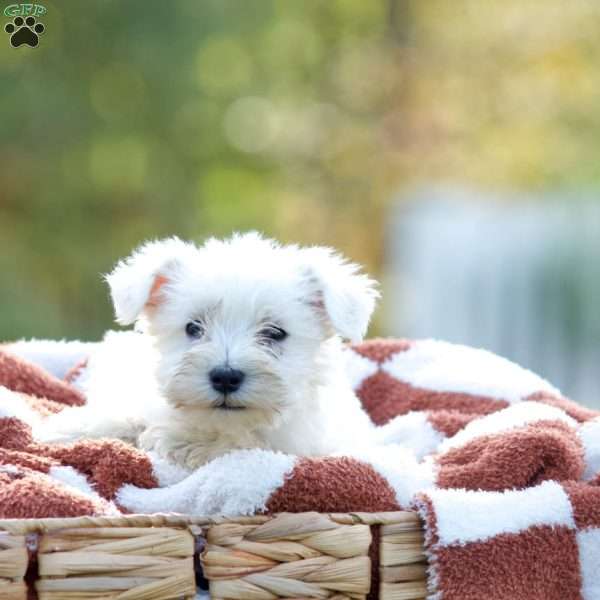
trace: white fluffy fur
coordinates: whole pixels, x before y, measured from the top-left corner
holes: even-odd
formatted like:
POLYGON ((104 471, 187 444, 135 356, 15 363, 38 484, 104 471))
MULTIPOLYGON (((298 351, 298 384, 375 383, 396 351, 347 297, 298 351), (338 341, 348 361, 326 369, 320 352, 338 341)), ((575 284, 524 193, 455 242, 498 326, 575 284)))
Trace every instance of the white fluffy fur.
POLYGON ((494 413, 483 416, 470 422, 454 436, 443 441, 438 449, 439 452, 444 453, 452 449, 464 446, 476 438, 523 427, 529 424, 541 421, 560 421, 574 428, 578 425, 575 420, 569 416, 561 409, 533 401, 524 401, 524 402, 512 405, 494 413))
POLYGON ((0 385, 0 418, 11 417, 17 418, 33 426, 40 421, 40 417, 34 410, 30 408, 25 400, 20 394, 0 385))
POLYGON ((369 464, 388 481, 394 490, 397 503, 403 508, 410 508, 412 499, 417 492, 427 490, 434 486, 437 468, 432 460, 426 460, 418 462, 416 457, 402 444, 389 443, 389 444, 360 449, 351 453, 353 457, 369 464))
POLYGON ((597 600, 600 596, 600 578, 597 576, 600 571, 600 528, 592 527, 577 532, 576 536, 579 553, 579 559, 581 567, 581 576, 582 578, 581 591, 582 600, 597 600))
POLYGON ((579 436, 584 447, 585 465, 584 479, 588 480, 593 478, 600 473, 600 416, 583 424, 579 430, 579 436))
POLYGON ((560 392, 544 379, 530 371, 506 359, 485 350, 436 340, 419 340, 407 351, 394 354, 382 367, 389 374, 416 387, 421 387, 439 391, 457 392, 490 397, 505 400, 512 403, 519 402, 534 393, 544 391, 558 396, 560 392))
POLYGON ((422 459, 435 451, 445 438, 442 434, 433 427, 429 421, 427 413, 423 411, 412 411, 406 414, 397 416, 387 423, 377 429, 376 438, 379 445, 386 445, 392 443, 400 443, 406 448, 412 450, 418 460, 422 459))
MULTIPOLYGON (((159 485, 161 488, 170 486, 180 482, 190 475, 192 471, 184 467, 171 462, 158 455, 157 453, 151 451, 147 453, 151 461, 153 469, 153 473, 157 480, 159 485)), ((167 511, 170 509, 164 509, 167 511)))
POLYGON ((178 483, 168 487, 144 489, 128 484, 122 487, 117 494, 117 500, 120 505, 134 512, 147 513, 173 511, 181 513, 206 515, 211 514, 238 515, 254 514, 267 508, 265 504, 276 489, 280 488, 295 466, 296 458, 282 453, 257 449, 253 450, 242 450, 222 456, 196 470, 190 475, 178 483))
POLYGON ((436 489, 427 491, 433 503, 437 520, 437 530, 440 544, 447 546, 453 544, 464 544, 471 542, 484 541, 500 534, 518 533, 530 527, 542 525, 564 526, 573 529, 575 525, 572 507, 566 492, 560 484, 554 481, 545 481, 538 486, 519 490, 508 490, 501 492, 475 491, 460 489, 436 489))
POLYGON ((187 468, 194 468, 233 449, 260 448, 299 455, 324 455, 356 446, 357 441, 367 445, 373 428, 350 386, 345 373, 341 338, 359 340, 365 332, 377 297, 375 283, 329 248, 282 246, 251 232, 224 240, 210 239, 201 247, 174 238, 145 244, 107 276, 118 322, 125 324, 136 322, 139 332, 110 333, 92 354, 86 374, 77 383, 88 393, 87 407, 69 409, 49 419, 44 439, 64 441, 78 437, 120 437, 187 468), (245 372, 245 379, 239 390, 227 396, 226 403, 242 410, 216 408, 224 399, 210 384, 209 371, 223 365, 245 372), (268 343, 257 334, 268 325, 281 326, 289 335, 282 341, 268 343), (199 321, 205 333, 197 340, 186 335, 186 323, 199 321))
MULTIPOLYGON (((87 477, 70 466, 65 466, 59 465, 50 467, 48 474, 49 477, 59 482, 71 492, 83 497, 87 500, 92 499, 98 502, 105 502, 102 498, 89 483, 87 477)), ((119 511, 111 501, 109 504, 109 514, 119 514, 119 511)))
POLYGON ((354 390, 358 389, 364 380, 378 372, 378 364, 374 361, 357 353, 348 347, 344 353, 346 375, 349 380, 351 385, 354 390))

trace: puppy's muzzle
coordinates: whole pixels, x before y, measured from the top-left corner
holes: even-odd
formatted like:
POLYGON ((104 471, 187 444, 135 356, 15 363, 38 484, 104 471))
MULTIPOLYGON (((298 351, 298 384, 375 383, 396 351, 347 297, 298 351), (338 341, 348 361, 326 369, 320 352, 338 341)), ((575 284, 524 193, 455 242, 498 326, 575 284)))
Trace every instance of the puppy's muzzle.
POLYGON ((209 376, 213 389, 222 394, 229 394, 238 390, 242 384, 245 377, 245 375, 242 371, 228 367, 216 367, 210 371, 209 376))

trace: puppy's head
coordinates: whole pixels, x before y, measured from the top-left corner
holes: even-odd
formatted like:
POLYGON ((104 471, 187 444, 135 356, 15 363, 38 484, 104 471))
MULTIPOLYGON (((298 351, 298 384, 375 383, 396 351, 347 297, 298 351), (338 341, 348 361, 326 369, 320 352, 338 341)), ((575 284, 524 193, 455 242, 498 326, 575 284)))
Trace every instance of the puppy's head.
POLYGON ((359 273, 359 268, 328 249, 320 247, 281 246, 253 232, 223 240, 210 239, 201 247, 174 238, 145 244, 123 261, 107 276, 118 322, 125 325, 142 320, 148 334, 153 336, 159 353, 158 380, 168 401, 174 406, 189 410, 204 410, 203 419, 227 421, 234 418, 249 423, 267 423, 284 414, 290 407, 307 399, 312 387, 327 377, 324 349, 331 338, 340 337, 356 341, 364 336, 377 296, 374 281, 359 273))

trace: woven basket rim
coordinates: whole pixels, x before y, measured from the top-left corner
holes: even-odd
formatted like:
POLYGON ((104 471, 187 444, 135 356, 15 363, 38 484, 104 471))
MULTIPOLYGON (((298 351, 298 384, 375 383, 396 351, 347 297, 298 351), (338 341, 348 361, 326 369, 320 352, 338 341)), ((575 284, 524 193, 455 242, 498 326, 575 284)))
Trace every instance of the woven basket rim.
MULTIPOLYGON (((15 535, 20 535, 30 533, 41 533, 68 528, 144 527, 168 527, 183 528, 191 526, 197 526, 201 527, 233 522, 244 524, 260 524, 276 518, 278 514, 290 514, 282 513, 248 516, 226 516, 222 515, 200 516, 175 513, 156 513, 154 514, 133 514, 114 516, 86 516, 62 518, 58 517, 50 518, 0 519, 0 533, 4 532, 15 535)), ((372 512, 321 513, 311 512, 295 513, 299 515, 312 516, 316 514, 324 515, 336 523, 350 525, 354 524, 381 525, 416 522, 420 520, 418 513, 411 511, 372 512)))

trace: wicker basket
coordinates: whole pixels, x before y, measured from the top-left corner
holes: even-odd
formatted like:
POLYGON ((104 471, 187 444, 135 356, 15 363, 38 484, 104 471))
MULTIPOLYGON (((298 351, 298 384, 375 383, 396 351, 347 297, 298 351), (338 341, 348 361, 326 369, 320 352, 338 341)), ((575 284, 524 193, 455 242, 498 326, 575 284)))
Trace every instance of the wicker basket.
POLYGON ((26 539, 24 535, 12 535, 4 532, 0 532, 0 598, 3 600, 20 600, 26 597, 27 592, 24 579, 28 564, 28 554, 26 546, 26 539))
POLYGON ((205 518, 176 515, 129 515, 115 518, 89 517, 58 519, 0 520, 0 599, 25 600, 27 595, 24 577, 28 562, 27 542, 37 541, 38 576, 35 585, 40 600, 170 600, 195 598, 198 563, 208 583, 212 600, 254 600, 301 599, 362 600, 370 592, 372 579, 371 556, 379 557, 379 599, 384 600, 423 600, 426 595, 426 565, 421 524, 416 514, 409 512, 337 514, 306 513, 234 518, 205 518), (195 550, 200 560, 194 561, 195 550))

